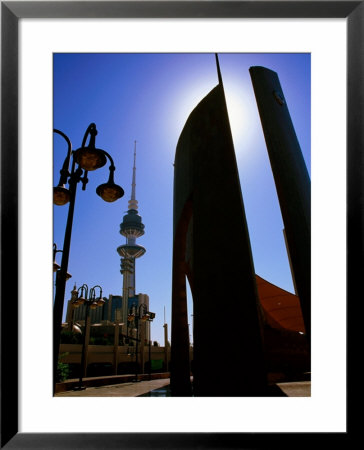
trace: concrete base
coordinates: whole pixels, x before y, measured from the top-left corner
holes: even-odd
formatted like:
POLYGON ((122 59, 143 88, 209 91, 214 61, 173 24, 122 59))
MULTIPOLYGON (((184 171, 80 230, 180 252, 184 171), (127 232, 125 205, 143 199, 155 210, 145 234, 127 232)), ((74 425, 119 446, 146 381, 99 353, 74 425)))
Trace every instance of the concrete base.
MULTIPOLYGON (((83 387, 94 387, 134 382, 135 378, 135 374, 129 374, 127 375, 121 375, 101 377, 93 377, 83 378, 82 383, 83 387)), ((67 380, 61 383, 57 383, 55 392, 56 394, 62 392, 73 390, 79 384, 79 379, 70 379, 72 380, 67 380)), ((142 381, 164 379, 171 377, 169 372, 164 373, 152 373, 149 377, 149 374, 138 374, 138 380, 142 381)))

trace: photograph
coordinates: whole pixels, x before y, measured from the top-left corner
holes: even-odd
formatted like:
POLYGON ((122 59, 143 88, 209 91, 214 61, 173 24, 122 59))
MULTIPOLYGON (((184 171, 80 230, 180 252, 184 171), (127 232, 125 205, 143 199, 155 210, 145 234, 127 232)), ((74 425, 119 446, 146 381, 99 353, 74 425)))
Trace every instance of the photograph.
POLYGON ((53 53, 53 116, 54 336, 54 395, 59 396, 194 396, 223 397, 310 396, 311 380, 310 353, 310 302, 311 191, 310 174, 311 138, 311 61, 309 53, 119 53, 53 53))

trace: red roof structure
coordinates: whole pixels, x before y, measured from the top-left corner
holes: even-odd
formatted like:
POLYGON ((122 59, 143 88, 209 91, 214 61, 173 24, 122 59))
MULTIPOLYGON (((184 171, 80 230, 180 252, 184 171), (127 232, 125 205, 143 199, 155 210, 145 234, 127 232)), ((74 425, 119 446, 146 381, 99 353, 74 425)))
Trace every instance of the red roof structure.
POLYGON ((298 296, 282 289, 256 275, 256 280, 259 297, 266 321, 272 328, 284 329, 304 333, 305 329, 299 300, 298 296))

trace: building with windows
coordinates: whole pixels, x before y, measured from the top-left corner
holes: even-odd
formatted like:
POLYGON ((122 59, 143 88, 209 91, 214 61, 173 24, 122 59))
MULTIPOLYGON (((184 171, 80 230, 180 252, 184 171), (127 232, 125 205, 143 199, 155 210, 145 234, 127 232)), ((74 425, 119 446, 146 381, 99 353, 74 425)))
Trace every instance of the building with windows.
MULTIPOLYGON (((95 309, 90 309, 90 324, 100 323, 104 324, 113 323, 116 321, 120 322, 122 314, 122 296, 109 294, 109 297, 103 297, 105 302, 104 305, 95 309)), ((72 299, 69 299, 67 306, 66 321, 68 324, 78 322, 82 323, 85 319, 86 309, 86 305, 81 305, 76 308, 72 305, 72 299)), ((136 308, 141 304, 146 304, 149 311, 149 296, 145 294, 138 294, 128 298, 128 310, 130 310, 134 307, 136 308)))

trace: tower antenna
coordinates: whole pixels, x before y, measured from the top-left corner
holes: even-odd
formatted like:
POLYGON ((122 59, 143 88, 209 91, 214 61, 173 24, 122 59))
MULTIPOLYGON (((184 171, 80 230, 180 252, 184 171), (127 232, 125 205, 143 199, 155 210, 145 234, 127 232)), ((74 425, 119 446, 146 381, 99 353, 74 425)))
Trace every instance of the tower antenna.
POLYGON ((135 190, 136 184, 136 145, 137 141, 135 139, 134 144, 134 160, 133 169, 132 184, 132 188, 131 199, 129 202, 129 209, 134 208, 132 209, 137 209, 137 205, 138 203, 136 200, 135 190))

